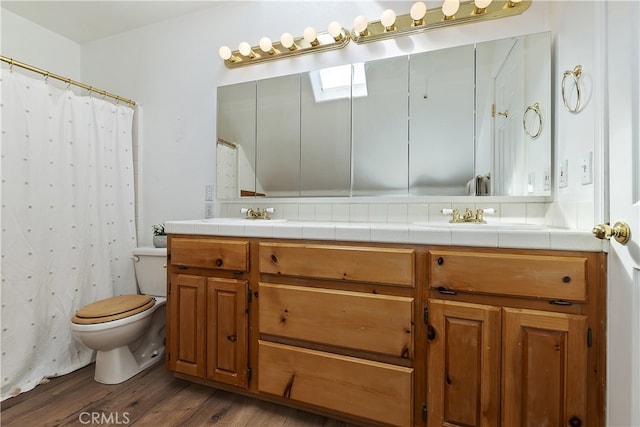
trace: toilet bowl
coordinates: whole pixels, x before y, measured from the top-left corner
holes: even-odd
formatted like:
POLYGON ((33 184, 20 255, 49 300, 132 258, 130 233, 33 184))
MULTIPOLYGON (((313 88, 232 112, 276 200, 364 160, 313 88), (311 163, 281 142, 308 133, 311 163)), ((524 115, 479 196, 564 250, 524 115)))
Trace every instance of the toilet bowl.
POLYGON ((71 320, 71 329, 74 337, 86 346, 96 351, 96 358, 94 379, 98 382, 106 384, 117 384, 125 381, 163 359, 165 347, 166 303, 166 248, 136 248, 133 253, 137 283, 141 293, 133 295, 122 295, 94 302, 78 309, 71 320))

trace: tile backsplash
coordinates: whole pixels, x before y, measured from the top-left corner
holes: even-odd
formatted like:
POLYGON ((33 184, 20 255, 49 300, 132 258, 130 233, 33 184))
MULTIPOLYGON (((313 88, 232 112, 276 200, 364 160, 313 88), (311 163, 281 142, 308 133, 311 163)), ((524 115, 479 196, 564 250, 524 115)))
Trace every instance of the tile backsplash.
POLYGON ((218 201, 216 217, 242 217, 241 208, 262 208, 271 207, 275 209, 272 217, 290 220, 309 221, 380 223, 443 222, 448 222, 449 216, 441 214, 443 208, 457 208, 463 211, 467 208, 473 209, 492 208, 496 210, 495 214, 484 216, 488 222, 537 224, 570 229, 591 229, 594 223, 593 202, 551 202, 544 200, 521 198, 508 199, 502 198, 480 198, 458 199, 451 201, 440 198, 363 198, 359 199, 321 198, 310 199, 290 198, 253 199, 226 201, 218 201))

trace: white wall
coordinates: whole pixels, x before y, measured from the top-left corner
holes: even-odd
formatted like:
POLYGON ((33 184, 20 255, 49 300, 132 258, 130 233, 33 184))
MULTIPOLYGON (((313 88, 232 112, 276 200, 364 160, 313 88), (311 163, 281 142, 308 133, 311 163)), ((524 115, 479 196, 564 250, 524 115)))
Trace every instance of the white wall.
POLYGON ((244 40, 254 44, 264 35, 277 39, 285 30, 299 36, 308 24, 322 30, 333 20, 337 20, 349 29, 355 16, 363 14, 375 20, 385 8, 392 7, 400 13, 408 10, 413 2, 249 2, 217 3, 210 9, 84 45, 82 51, 82 75, 97 86, 137 101, 143 107, 142 133, 141 244, 150 244, 152 224, 168 220, 204 218, 204 186, 215 181, 216 90, 217 86, 354 62, 399 55, 548 30, 547 7, 544 2, 534 2, 525 14, 508 19, 446 29, 419 35, 365 45, 350 44, 344 49, 236 69, 227 69, 217 55, 218 48, 224 44, 234 47, 244 40))
POLYGON ((1 13, 1 51, 2 55, 13 59, 80 82, 81 72, 81 46, 68 39, 2 8, 1 13))

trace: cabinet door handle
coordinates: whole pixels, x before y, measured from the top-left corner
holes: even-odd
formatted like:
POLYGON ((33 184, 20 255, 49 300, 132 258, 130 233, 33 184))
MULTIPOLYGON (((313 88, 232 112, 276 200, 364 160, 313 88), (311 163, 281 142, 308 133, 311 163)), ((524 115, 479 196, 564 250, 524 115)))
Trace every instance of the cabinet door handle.
POLYGON ((427 330, 427 337, 429 341, 433 341, 434 340, 436 336, 436 332, 432 325, 428 325, 427 330))
POLYGON ((222 266, 224 262, 222 258, 217 258, 215 262, 215 263, 217 267, 221 267, 222 266))
POLYGON ((235 343, 237 339, 236 335, 229 335, 228 337, 227 335, 227 340, 232 343, 235 343))
POLYGON ((580 427, 582 426, 582 422, 580 418, 576 416, 574 416, 570 418, 568 424, 572 427, 580 427))

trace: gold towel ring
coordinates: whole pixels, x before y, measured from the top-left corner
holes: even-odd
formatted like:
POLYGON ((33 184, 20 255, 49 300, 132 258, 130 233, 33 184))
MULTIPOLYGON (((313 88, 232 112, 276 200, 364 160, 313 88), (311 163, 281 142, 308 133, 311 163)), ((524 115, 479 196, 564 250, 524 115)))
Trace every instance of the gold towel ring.
POLYGON ((542 131, 543 126, 543 122, 539 103, 536 103, 531 106, 528 106, 524 112, 522 121, 525 132, 531 139, 535 139, 539 137, 542 131), (538 120, 538 127, 535 133, 530 132, 527 126, 526 121, 526 116, 530 111, 534 112, 537 116, 538 120))
POLYGON ((564 72, 562 82, 562 96, 564 104, 568 111, 572 113, 577 113, 580 109, 581 99, 579 79, 581 75, 582 71, 581 65, 577 65, 573 70, 568 70, 564 72), (566 82, 568 77, 572 77, 576 92, 576 101, 574 106, 569 105, 565 90, 566 82))

